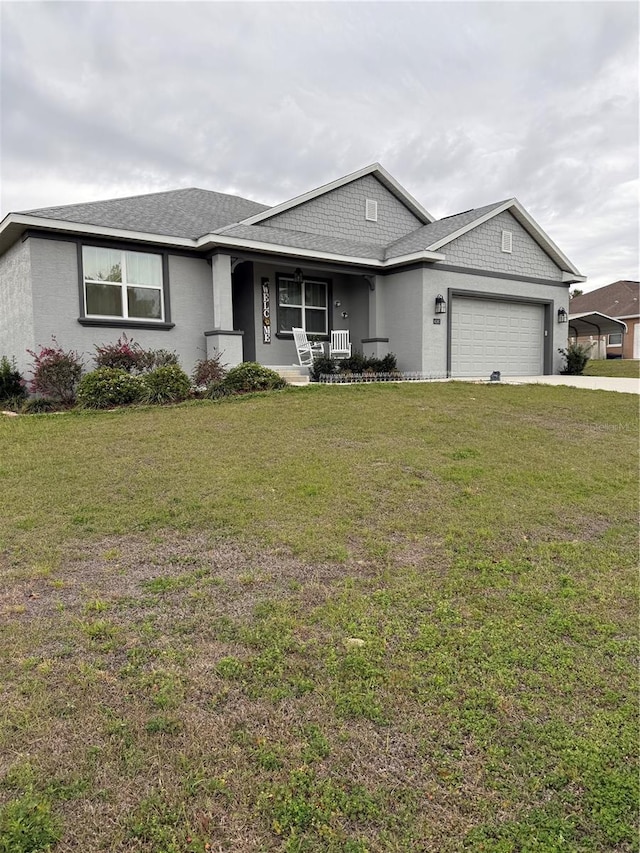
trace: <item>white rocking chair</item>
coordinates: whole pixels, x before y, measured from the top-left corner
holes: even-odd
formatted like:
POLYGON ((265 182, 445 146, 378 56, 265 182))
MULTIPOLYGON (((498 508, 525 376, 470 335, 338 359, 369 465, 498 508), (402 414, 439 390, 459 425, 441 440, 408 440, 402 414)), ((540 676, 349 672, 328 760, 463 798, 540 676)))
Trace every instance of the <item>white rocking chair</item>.
POLYGON ((309 342, 305 329, 293 327, 292 331, 297 352, 299 363, 301 367, 308 367, 312 366, 314 359, 324 354, 324 348, 322 343, 313 343, 309 342))
POLYGON ((341 359, 345 359, 350 358, 352 353, 351 344, 349 338, 349 330, 331 330, 331 339, 329 349, 329 354, 330 358, 341 359))

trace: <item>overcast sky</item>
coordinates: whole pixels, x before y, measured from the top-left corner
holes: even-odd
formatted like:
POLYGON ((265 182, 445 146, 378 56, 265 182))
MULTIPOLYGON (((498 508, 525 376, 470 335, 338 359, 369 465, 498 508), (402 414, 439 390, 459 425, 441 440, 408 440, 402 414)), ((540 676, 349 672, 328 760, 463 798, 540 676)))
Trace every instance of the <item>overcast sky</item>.
POLYGON ((360 2, 290 3, 145 2, 0 2, 1 92, 0 213, 191 186, 232 193, 273 205, 378 160, 437 218, 515 195, 589 280, 586 290, 621 279, 638 279, 638 5, 634 2, 360 2))

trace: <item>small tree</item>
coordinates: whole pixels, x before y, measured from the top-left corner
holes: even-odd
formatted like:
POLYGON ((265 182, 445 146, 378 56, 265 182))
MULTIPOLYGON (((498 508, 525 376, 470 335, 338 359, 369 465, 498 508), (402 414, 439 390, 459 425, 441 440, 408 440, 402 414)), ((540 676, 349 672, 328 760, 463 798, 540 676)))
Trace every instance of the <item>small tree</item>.
POLYGON ((575 288, 569 291, 569 298, 572 299, 576 297, 582 296, 584 292, 581 288, 575 288))
POLYGON ((585 367, 590 358, 591 349, 591 345, 578 344, 577 342, 571 342, 566 349, 559 349, 558 352, 565 358, 565 367, 561 372, 566 375, 582 375, 585 367))
POLYGON ((17 368, 14 360, 10 361, 5 355, 0 358, 0 401, 12 400, 17 401, 21 400, 26 394, 26 383, 17 368))
POLYGON ((64 405, 73 404, 77 384, 82 374, 83 364, 81 356, 74 350, 65 351, 60 347, 55 337, 52 336, 53 347, 41 347, 39 352, 27 350, 34 360, 34 365, 32 370, 33 378, 29 384, 29 390, 33 393, 38 393, 64 405))

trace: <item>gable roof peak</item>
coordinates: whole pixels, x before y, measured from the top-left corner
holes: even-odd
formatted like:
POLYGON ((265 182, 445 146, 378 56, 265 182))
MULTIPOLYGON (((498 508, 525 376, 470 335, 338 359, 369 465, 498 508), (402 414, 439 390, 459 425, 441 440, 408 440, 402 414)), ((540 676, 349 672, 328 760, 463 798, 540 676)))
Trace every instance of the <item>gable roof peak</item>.
MULTIPOLYGON (((509 212, 516 220, 543 249, 562 270, 579 278, 571 280, 584 280, 579 271, 533 218, 515 196, 510 199, 470 211, 468 220, 459 229, 450 231, 447 235, 429 245, 428 248, 435 251, 473 229, 503 212, 509 212)), ((465 220, 465 215, 460 214, 460 218, 465 220)))
POLYGON ((253 225, 276 216, 281 213, 306 203, 371 174, 381 183, 419 219, 424 225, 433 222, 435 218, 409 193, 398 182, 380 163, 375 162, 342 177, 286 201, 269 209, 246 218, 239 224, 246 225, 253 225))

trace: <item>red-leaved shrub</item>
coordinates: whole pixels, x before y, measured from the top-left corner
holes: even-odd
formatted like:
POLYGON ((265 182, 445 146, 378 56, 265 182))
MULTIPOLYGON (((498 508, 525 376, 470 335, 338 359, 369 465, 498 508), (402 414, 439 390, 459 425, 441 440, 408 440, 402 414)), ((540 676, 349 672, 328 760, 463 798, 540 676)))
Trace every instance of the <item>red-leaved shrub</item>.
POLYGON ((221 362, 222 352, 215 351, 212 357, 199 360, 196 364, 192 376, 193 385, 197 388, 206 388, 212 383, 223 380, 227 372, 226 367, 221 362))
POLYGON ((95 347, 96 353, 94 359, 98 367, 104 367, 120 369, 132 373, 138 370, 145 353, 139 344, 130 339, 123 333, 116 343, 95 347))
POLYGON ((64 405, 68 405, 74 402, 77 383, 82 375, 83 365, 81 356, 74 350, 64 351, 59 345, 55 337, 52 337, 53 346, 47 347, 40 346, 39 352, 27 350, 34 360, 32 371, 33 378, 29 384, 29 391, 40 394, 64 405))

